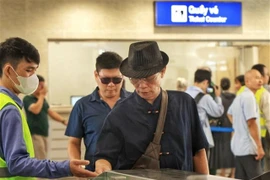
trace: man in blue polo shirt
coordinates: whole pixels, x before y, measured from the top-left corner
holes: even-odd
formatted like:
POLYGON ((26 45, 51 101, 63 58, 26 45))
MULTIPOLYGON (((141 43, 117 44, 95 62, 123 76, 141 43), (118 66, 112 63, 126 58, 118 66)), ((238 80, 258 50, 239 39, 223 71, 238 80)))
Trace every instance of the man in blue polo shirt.
POLYGON ((260 132, 260 124, 259 111, 258 106, 256 102, 255 95, 256 91, 262 87, 262 81, 260 73, 256 70, 253 69, 248 71, 245 75, 245 87, 243 92, 235 98, 232 104, 229 108, 228 113, 228 117, 233 121, 234 134, 231 141, 231 147, 232 151, 235 156, 235 166, 236 170, 235 174, 235 178, 240 179, 251 179, 261 174, 262 172, 260 161, 263 157, 265 153, 262 146, 260 132))
POLYGON ((69 142, 68 149, 69 155, 71 159, 81 159, 81 142, 83 137, 86 150, 84 157, 85 159, 90 160, 90 164, 85 168, 94 171, 94 162, 93 158, 96 147, 97 138, 104 122, 105 118, 114 106, 120 101, 127 97, 130 93, 125 90, 121 88, 123 81, 123 75, 121 74, 119 69, 122 59, 119 55, 114 52, 105 52, 98 56, 96 60, 96 69, 94 73, 95 79, 98 86, 93 93, 80 99, 75 105, 72 110, 69 120, 65 135, 69 136, 69 142))
MULTIPOLYGON (((142 41, 130 45, 129 52, 129 56, 121 63, 120 70, 122 74, 128 77, 135 88, 135 91, 123 101, 116 106, 107 117, 97 143, 97 148, 95 156, 96 160, 96 172, 101 173, 104 171, 114 169, 131 169, 145 151, 148 145, 153 139, 156 128, 160 110, 162 97, 161 80, 164 76, 169 58, 166 53, 162 52, 155 41, 142 41)), ((168 99, 167 113, 164 128, 161 139, 160 162, 160 168, 169 168, 189 171, 193 171, 204 174, 209 174, 205 149, 208 144, 201 126, 195 102, 192 97, 183 92, 175 91, 167 91, 168 99)))

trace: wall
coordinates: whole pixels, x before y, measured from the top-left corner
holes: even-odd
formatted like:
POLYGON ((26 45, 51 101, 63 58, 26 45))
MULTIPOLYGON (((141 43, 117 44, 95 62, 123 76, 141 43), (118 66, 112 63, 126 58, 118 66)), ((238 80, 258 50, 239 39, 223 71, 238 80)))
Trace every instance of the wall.
POLYGON ((242 0, 243 12, 243 23, 242 27, 199 27, 154 27, 154 9, 153 0, 127 0, 125 1, 119 0, 55 0, 0 0, 0 41, 4 41, 7 37, 19 36, 28 40, 38 48, 42 59, 38 72, 48 78, 48 39, 144 39, 157 39, 182 40, 269 40, 270 22, 270 12, 269 0, 262 0, 258 1, 250 0, 242 0))
POLYGON ((270 71, 270 45, 266 46, 263 46, 259 47, 259 63, 265 64, 268 68, 270 71))
MULTIPOLYGON (((66 42, 68 41, 50 41, 48 45, 49 47, 49 79, 49 100, 51 104, 66 105, 70 105, 70 97, 76 95, 88 95, 95 89, 96 85, 94 76, 95 64, 95 60, 101 51, 114 51, 124 58, 128 56, 128 51, 129 45, 132 41, 100 41, 66 42)), ((239 50, 235 47, 217 47, 215 42, 189 42, 167 41, 157 41, 161 50, 167 53, 170 58, 166 73, 162 81, 161 87, 165 89, 176 90, 176 80, 178 76, 187 79, 189 85, 192 85, 194 80, 194 73, 198 67, 207 66, 211 68, 213 76, 212 80, 219 85, 220 78, 227 77, 233 80, 235 76, 235 70, 238 67, 234 67, 235 63, 239 58, 239 50)), ((128 80, 126 82, 126 89, 132 92, 134 88, 128 80)))

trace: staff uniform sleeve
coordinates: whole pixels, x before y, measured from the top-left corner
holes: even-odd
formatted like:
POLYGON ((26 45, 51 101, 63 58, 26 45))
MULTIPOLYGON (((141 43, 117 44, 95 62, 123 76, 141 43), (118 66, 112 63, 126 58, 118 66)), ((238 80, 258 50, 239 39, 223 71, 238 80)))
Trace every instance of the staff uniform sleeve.
POLYGON ((30 158, 26 148, 26 145, 23 138, 22 125, 21 117, 19 112, 17 108, 13 105, 9 105, 2 109, 0 115, 1 123, 1 127, 2 149, 4 158, 7 164, 7 166, 11 174, 19 176, 25 176, 29 177, 29 176, 49 178, 57 178, 71 175, 69 164, 69 161, 57 162, 52 161, 48 160, 38 160, 34 158, 30 158))

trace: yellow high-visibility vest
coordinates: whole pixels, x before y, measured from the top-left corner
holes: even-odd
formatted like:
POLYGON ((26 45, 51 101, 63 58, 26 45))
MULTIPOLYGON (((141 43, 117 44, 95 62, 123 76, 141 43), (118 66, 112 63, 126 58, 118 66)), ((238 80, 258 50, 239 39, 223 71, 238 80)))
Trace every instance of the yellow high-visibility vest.
MULTIPOLYGON (((261 133, 261 137, 264 137, 262 138, 266 137, 267 130, 266 125, 266 119, 264 118, 262 110, 259 107, 260 115, 260 121, 261 133)), ((260 88, 260 89, 256 91, 255 96, 257 104, 260 105, 262 94, 267 90, 263 87, 260 88)))
POLYGON ((236 95, 238 95, 242 93, 244 91, 245 87, 246 86, 241 86, 241 88, 237 91, 236 95))
MULTIPOLYGON (((15 106, 18 110, 20 113, 22 119, 22 123, 23 137, 26 145, 27 151, 32 159, 34 156, 34 150, 31 136, 27 122, 25 116, 23 112, 20 108, 15 102, 14 100, 7 95, 2 93, 0 93, 0 110, 2 110, 7 104, 11 104, 15 106)), ((0 178, 0 180, 34 180, 37 178, 29 177, 25 177, 16 176, 12 177, 6 177, 0 178)), ((0 157, 0 168, 7 170, 7 165, 5 160, 0 157)))

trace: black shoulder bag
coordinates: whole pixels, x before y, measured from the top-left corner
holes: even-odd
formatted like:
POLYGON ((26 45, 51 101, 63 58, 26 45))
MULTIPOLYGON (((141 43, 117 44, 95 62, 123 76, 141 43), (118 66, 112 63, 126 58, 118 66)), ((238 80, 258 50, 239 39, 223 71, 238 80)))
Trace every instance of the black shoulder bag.
MULTIPOLYGON (((211 117, 211 116, 207 114, 209 121, 210 126, 214 127, 219 126, 223 125, 222 124, 221 118, 220 117, 218 118, 211 117)), ((204 95, 204 93, 200 92, 198 94, 194 99, 196 103, 197 105, 201 99, 204 95)))

